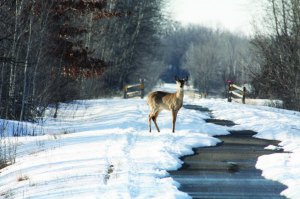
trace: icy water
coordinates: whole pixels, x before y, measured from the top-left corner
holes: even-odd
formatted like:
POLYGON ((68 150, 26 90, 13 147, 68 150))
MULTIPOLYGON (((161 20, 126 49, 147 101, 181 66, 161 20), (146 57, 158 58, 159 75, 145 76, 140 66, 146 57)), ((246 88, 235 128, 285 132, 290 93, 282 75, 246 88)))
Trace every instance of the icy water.
MULTIPOLYGON (((245 199, 249 198, 254 199, 274 199, 285 198, 279 194, 287 187, 279 183, 266 179, 261 176, 261 171, 255 168, 256 161, 259 156, 274 153, 276 151, 266 150, 264 148, 269 145, 277 145, 278 141, 273 141, 254 138, 252 136, 256 133, 252 131, 232 131, 230 135, 216 137, 223 141, 220 145, 215 147, 199 148, 195 149, 195 155, 183 157, 182 160, 185 162, 183 166, 180 170, 170 172, 171 176, 178 182, 181 184, 180 190, 187 193, 194 198, 209 199, 209 198, 224 199, 245 199)), ((214 119, 210 119, 206 121, 217 124, 231 126, 235 124, 230 121, 218 120, 214 119)), ((199 107, 195 110, 203 111, 206 109, 199 107)), ((187 107, 192 109, 192 106, 187 107)))

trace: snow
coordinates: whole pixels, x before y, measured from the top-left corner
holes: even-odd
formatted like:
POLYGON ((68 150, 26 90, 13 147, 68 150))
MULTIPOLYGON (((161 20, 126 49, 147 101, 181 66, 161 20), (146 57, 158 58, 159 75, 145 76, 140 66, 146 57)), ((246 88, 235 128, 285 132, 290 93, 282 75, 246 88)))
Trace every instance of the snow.
MULTIPOLYGON (((300 198, 300 154, 300 113, 281 109, 259 106, 230 103, 220 99, 209 99, 205 100, 192 98, 185 95, 184 103, 204 106, 212 110, 213 116, 219 119, 229 119, 239 125, 232 127, 223 127, 207 123, 203 120, 210 117, 209 113, 182 108, 178 114, 175 133, 171 133, 171 113, 166 111, 160 113, 157 122, 162 132, 157 133, 154 128, 152 133, 148 133, 147 126, 148 108, 145 99, 122 99, 118 98, 80 101, 76 101, 69 105, 61 104, 57 119, 52 118, 54 109, 48 108, 43 126, 38 125, 26 124, 28 129, 34 129, 38 136, 26 136, 17 138, 17 152, 16 163, 0 170, 0 198, 41 198, 45 199, 58 198, 149 198, 191 198, 187 194, 178 190, 179 184, 170 177, 167 171, 179 169, 182 164, 180 157, 193 153, 192 148, 217 145, 220 141, 212 136, 228 134, 228 130, 239 129, 244 129, 257 131, 260 138, 281 140, 280 147, 289 153, 266 155, 259 158, 256 167, 263 170, 263 177, 279 181, 287 185, 288 189, 284 190, 282 194, 290 198, 300 198)), ((166 84, 161 90, 174 91, 174 86, 166 84)), ((11 131, 12 122, 8 121, 6 131, 11 131)), ((269 150, 277 150, 276 146, 269 146, 269 150)))
MULTIPOLYGON (((213 135, 229 133, 224 128, 211 124, 206 124, 202 118, 209 118, 208 114, 182 109, 178 115, 176 133, 171 133, 171 115, 168 111, 162 112, 158 119, 158 123, 161 128, 161 134, 154 131, 150 134, 147 129, 148 108, 145 99, 100 99, 74 102, 70 107, 61 103, 57 119, 51 118, 55 110, 49 109, 43 126, 32 125, 28 128, 34 128, 38 136, 18 137, 18 142, 16 163, 1 170, 0 177, 0 197, 25 198, 126 198, 190 198, 187 194, 178 190, 179 184, 170 177, 167 171, 178 169, 184 163, 178 158, 193 153, 192 147, 213 146, 220 142, 213 135)), ((7 122, 10 126, 13 122, 7 122)))

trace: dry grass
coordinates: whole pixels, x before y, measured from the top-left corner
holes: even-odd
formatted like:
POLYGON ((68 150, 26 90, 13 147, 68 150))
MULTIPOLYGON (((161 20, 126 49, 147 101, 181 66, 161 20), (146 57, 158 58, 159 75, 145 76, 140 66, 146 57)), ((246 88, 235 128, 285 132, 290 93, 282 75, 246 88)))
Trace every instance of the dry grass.
POLYGON ((17 180, 19 182, 27 180, 29 180, 29 177, 26 175, 22 175, 18 177, 17 180))
POLYGON ((14 193, 10 190, 7 191, 2 193, 0 193, 0 198, 9 199, 15 198, 13 197, 14 195, 14 193))

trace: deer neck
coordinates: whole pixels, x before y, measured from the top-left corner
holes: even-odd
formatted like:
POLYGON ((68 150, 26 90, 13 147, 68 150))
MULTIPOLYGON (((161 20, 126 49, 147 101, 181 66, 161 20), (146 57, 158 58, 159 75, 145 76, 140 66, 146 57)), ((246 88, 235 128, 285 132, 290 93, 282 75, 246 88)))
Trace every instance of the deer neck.
POLYGON ((183 99, 184 93, 184 89, 182 88, 177 88, 176 97, 176 98, 183 99))

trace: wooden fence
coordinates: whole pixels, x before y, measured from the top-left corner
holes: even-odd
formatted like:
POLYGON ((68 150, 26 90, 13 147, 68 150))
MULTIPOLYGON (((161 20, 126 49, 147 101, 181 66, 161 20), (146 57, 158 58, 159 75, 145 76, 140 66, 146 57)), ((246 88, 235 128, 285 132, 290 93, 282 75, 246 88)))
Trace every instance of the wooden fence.
POLYGON ((128 98, 140 96, 142 100, 144 97, 144 81, 145 80, 141 79, 139 84, 125 85, 124 88, 124 99, 127 99, 128 98))
POLYGON ((232 99, 235 98, 239 98, 241 99, 243 104, 245 104, 246 94, 246 88, 244 87, 236 86, 238 85, 231 83, 233 82, 229 82, 228 85, 228 102, 232 102, 232 99))

